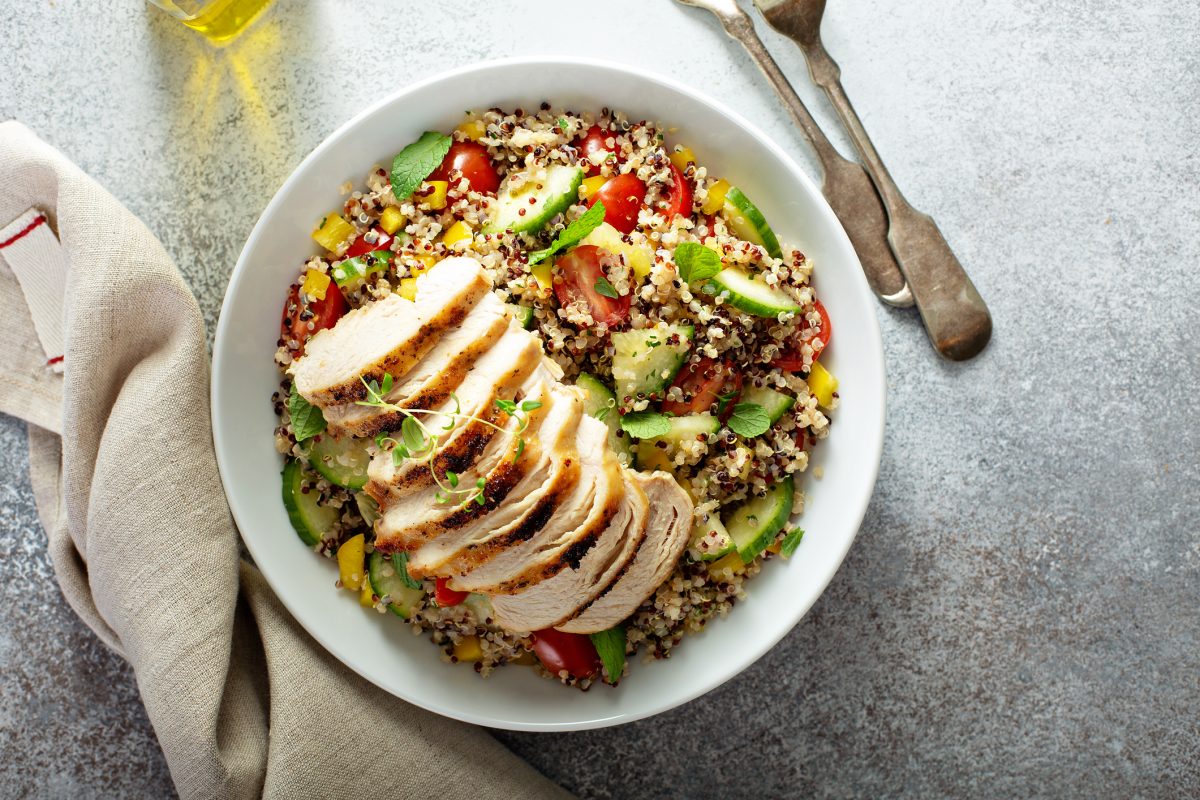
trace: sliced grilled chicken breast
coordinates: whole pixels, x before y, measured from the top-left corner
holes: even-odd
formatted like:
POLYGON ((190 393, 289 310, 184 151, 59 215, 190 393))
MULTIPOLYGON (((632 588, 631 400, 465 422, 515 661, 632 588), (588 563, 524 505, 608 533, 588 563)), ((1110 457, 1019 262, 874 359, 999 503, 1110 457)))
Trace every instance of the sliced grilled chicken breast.
POLYGON ((306 343, 304 355, 294 363, 291 369, 297 391, 311 403, 321 407, 354 402, 366 398, 366 390, 361 379, 380 381, 388 374, 398 381, 428 353, 447 331, 459 325, 473 308, 491 289, 490 281, 477 261, 463 256, 443 260, 418 279, 416 301, 411 303, 394 294, 348 313, 332 328, 318 332, 306 343))
POLYGON ((478 542, 470 542, 441 567, 441 574, 452 575, 450 585, 456 590, 488 593, 516 593, 569 567, 577 567, 584 556, 599 540, 621 507, 624 497, 621 464, 607 444, 608 426, 586 415, 580 426, 578 441, 583 476, 570 496, 555 509, 543 503, 518 523, 496 532, 478 542))
POLYGON ((566 621, 603 591, 625 568, 645 537, 648 512, 648 500, 633 470, 623 470, 625 494, 621 509, 592 549, 584 556, 577 567, 567 569, 515 595, 497 595, 492 597, 493 620, 500 626, 512 631, 533 631, 553 627, 566 621))
MULTIPOLYGON (((448 398, 435 410, 439 413, 417 415, 424 427, 438 436, 433 462, 440 479, 446 470, 461 473, 475 463, 491 440, 496 437, 507 415, 496 404, 497 400, 512 401, 530 377, 539 371, 542 355, 539 342, 510 322, 508 331, 479 361, 454 396, 448 398), (471 419, 457 419, 452 415, 456 412, 471 419)), ((395 500, 434 484, 434 478, 425 459, 408 459, 397 464, 387 452, 374 457, 368 467, 367 492, 385 508, 395 500)))
POLYGON ((670 575, 687 545, 692 527, 693 505, 687 494, 668 473, 658 472, 645 476, 639 476, 650 506, 646 538, 625 571, 597 597, 573 618, 556 626, 560 631, 585 634, 606 630, 628 618, 670 575))
MULTIPOLYGON (((407 409, 416 408, 435 409, 447 401, 450 394, 460 387, 480 357, 496 345, 510 324, 504 304, 490 292, 474 308, 458 328, 446 334, 433 348, 384 398, 387 402, 407 409)), ((403 420, 403 413, 347 403, 326 408, 323 414, 332 432, 368 438, 385 431, 398 429, 403 420)))

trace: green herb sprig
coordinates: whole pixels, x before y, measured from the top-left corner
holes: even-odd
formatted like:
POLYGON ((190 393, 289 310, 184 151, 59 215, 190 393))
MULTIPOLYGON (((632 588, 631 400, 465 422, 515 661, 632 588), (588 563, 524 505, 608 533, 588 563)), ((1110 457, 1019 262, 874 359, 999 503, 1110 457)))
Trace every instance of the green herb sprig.
POLYGON ((566 226, 564 230, 560 232, 552 244, 547 248, 529 253, 528 258, 528 264, 534 265, 576 245, 603 223, 605 215, 605 209, 602 202, 597 202, 577 219, 566 226))
POLYGON ((402 201, 408 198, 421 184, 424 180, 438 168, 448 152, 452 143, 452 137, 433 131, 426 131, 419 139, 402 149, 394 158, 390 178, 396 200, 402 201))

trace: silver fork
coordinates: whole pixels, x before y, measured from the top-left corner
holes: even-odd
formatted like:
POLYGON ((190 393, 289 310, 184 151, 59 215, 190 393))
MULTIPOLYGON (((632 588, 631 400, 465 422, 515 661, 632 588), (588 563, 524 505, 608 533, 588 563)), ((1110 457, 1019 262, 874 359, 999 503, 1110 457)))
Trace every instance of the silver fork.
POLYGON ((887 241, 887 215, 869 177, 861 165, 844 158, 828 140, 755 32, 752 22, 733 0, 676 0, 683 4, 705 9, 715 14, 728 34, 743 45, 764 73, 816 153, 824 174, 822 192, 842 224, 861 262, 868 282, 878 297, 889 305, 904 307, 913 305, 913 297, 887 241))
POLYGON ((932 342, 939 353, 952 360, 968 360, 981 351, 990 339, 992 322, 986 305, 932 218, 912 207, 891 177, 852 106, 840 82, 840 69, 825 49, 820 38, 820 27, 827 0, 753 0, 771 26, 798 44, 804 54, 814 83, 824 89, 852 140, 885 206, 889 219, 888 240, 905 276, 932 342))

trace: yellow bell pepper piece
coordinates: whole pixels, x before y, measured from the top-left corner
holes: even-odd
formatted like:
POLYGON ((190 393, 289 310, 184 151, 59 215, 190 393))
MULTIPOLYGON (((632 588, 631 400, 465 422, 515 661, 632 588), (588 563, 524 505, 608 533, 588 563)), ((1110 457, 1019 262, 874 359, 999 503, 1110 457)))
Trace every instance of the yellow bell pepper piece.
POLYGON ((460 220, 446 230, 443 236, 443 242, 447 247, 451 247, 461 241, 467 241, 471 240, 473 233, 471 227, 464 222, 460 220))
POLYGON ((445 208, 447 204, 448 181, 427 181, 423 184, 420 196, 422 203, 432 210, 440 210, 445 208))
POLYGON ((364 583, 365 543, 365 538, 363 534, 357 534, 349 539, 340 546, 337 552, 337 558, 340 576, 343 587, 355 591, 359 591, 364 583))
POLYGON ((585 179, 581 182, 579 196, 581 201, 587 201, 610 179, 606 177, 597 175, 585 179))
POLYGON ((696 158, 693 152, 690 148, 684 147, 670 155, 671 162, 681 171, 685 170, 689 162, 696 163, 696 158))
POLYGON ((472 141, 478 141, 486 135, 486 124, 483 120, 476 119, 469 120, 461 124, 456 130, 461 133, 468 139, 472 141))
POLYGON ((653 253, 649 248, 635 245, 628 245, 625 251, 627 262, 639 282, 643 281, 649 275, 654 262, 653 253))
POLYGON ((422 274, 435 266, 438 260, 435 256, 426 254, 414 256, 414 258, 422 264, 423 266, 416 271, 416 275, 422 274))
POLYGON ((541 288, 545 290, 552 288, 552 259, 546 259, 530 267, 530 271, 533 276, 541 288))
POLYGON ((401 297, 410 301, 414 301, 416 293, 416 278, 401 278, 398 291, 401 297))
POLYGON ((483 655, 480 641, 477 636, 472 635, 464 637, 453 648, 453 653, 459 662, 464 662, 473 663, 481 660, 483 655))
POLYGON ((375 596, 372 588, 368 580, 364 580, 359 598, 359 602, 362 607, 367 608, 373 607, 375 602, 375 596))
POLYGON ((745 570, 745 563, 735 549, 721 558, 709 564, 707 570, 710 576, 718 579, 723 575, 728 576, 739 574, 745 570))
POLYGON ((820 406, 828 408, 832 405, 833 395, 838 390, 838 380, 819 362, 813 362, 807 381, 809 389, 816 398, 820 406))
POLYGON ((721 210, 724 205, 726 194, 731 187, 728 181, 720 179, 709 187, 707 196, 700 209, 706 214, 714 214, 721 210))
POLYGON ((323 219, 317 229, 313 231, 312 238, 328 251, 336 252, 348 241, 356 235, 356 231, 353 225, 338 214, 330 214, 323 219))
POLYGON ((305 277, 300 290, 305 294, 317 300, 324 300, 331 278, 327 274, 315 269, 310 269, 305 273, 305 277))
POLYGON ((399 209, 394 206, 389 206, 384 209, 381 215, 379 223, 381 228, 389 234, 394 234, 406 224, 407 220, 399 209))

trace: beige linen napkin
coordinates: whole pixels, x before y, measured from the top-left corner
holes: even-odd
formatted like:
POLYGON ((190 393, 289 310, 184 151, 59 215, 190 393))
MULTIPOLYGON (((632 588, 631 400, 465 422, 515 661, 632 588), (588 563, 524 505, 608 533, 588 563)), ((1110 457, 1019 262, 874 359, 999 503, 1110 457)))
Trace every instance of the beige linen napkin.
POLYGON ((208 364, 203 323, 194 299, 160 244, 131 213, 59 153, 18 123, 0 124, 0 229, 35 207, 61 242, 67 262, 62 376, 49 366, 20 287, 0 248, 0 349, 0 411, 28 420, 32 484, 57 575, 66 599, 102 640, 129 661, 178 790, 183 797, 418 798, 564 797, 568 796, 479 730, 420 710, 380 691, 341 665, 298 628, 254 567, 239 560, 236 532, 219 482, 209 425, 208 364))

